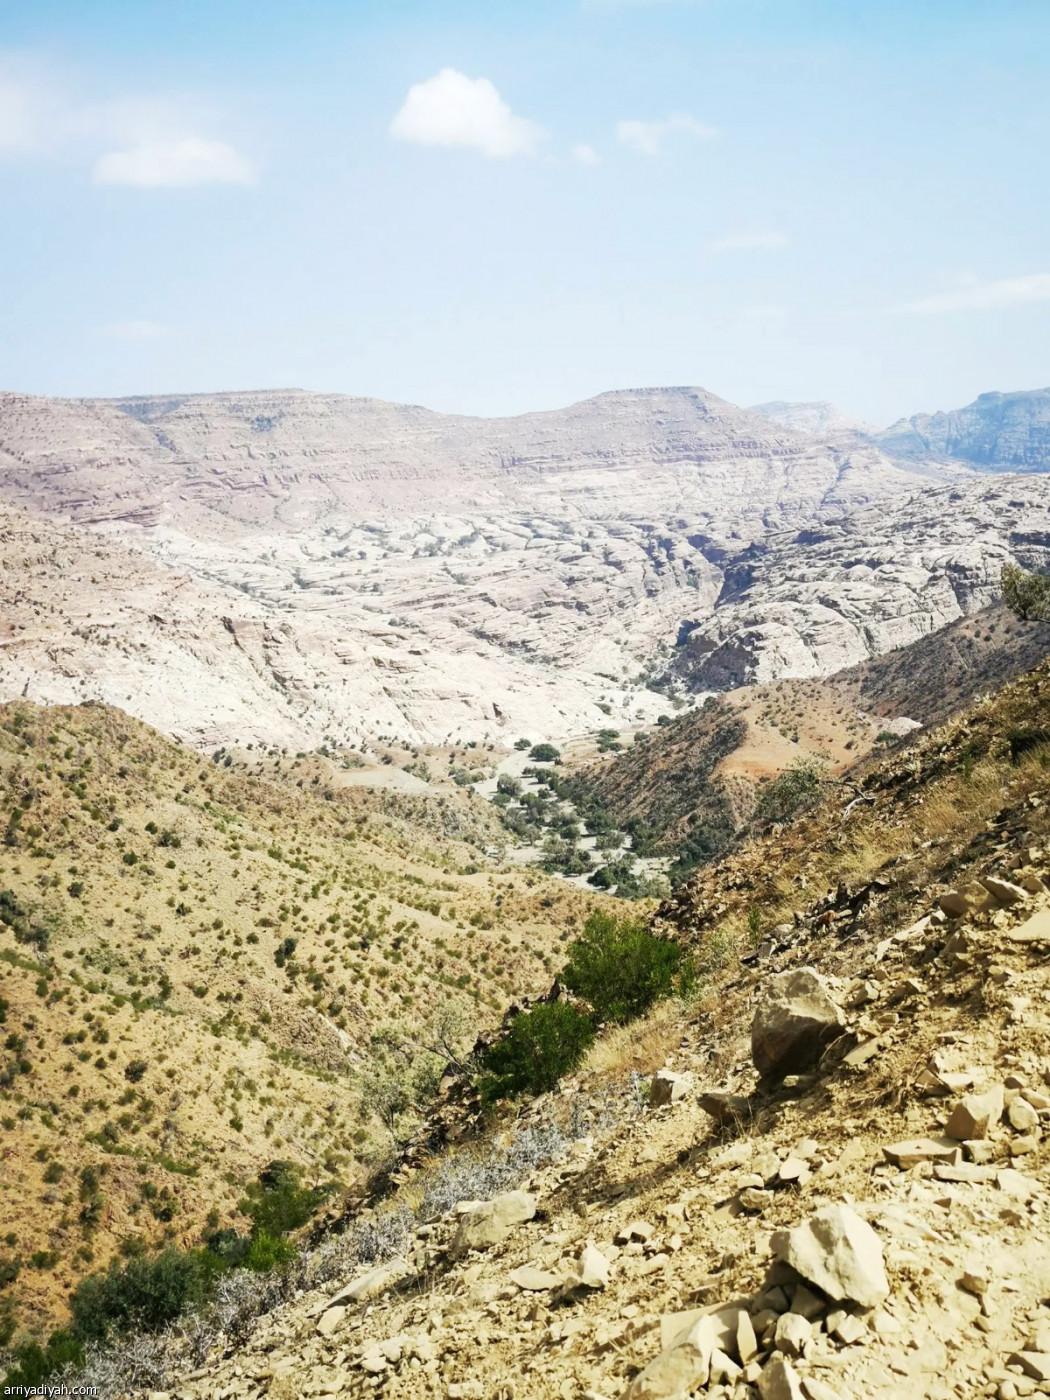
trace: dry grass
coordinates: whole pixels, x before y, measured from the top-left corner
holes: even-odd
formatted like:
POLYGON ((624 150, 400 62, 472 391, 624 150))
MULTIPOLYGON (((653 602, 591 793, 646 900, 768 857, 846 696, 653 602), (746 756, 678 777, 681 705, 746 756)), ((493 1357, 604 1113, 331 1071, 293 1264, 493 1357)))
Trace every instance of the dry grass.
POLYGON ((679 1043, 688 1010, 677 1000, 667 1000, 656 1004, 645 1017, 626 1025, 608 1029, 594 1041, 583 1060, 580 1071, 595 1087, 622 1081, 632 1072, 649 1075, 665 1065, 670 1054, 679 1043))

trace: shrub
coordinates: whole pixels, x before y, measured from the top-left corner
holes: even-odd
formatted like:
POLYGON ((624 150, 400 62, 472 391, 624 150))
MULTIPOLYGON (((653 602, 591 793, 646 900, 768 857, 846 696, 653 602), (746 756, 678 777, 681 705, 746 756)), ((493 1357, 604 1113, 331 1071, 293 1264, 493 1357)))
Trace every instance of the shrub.
POLYGON ((530 748, 530 741, 526 738, 519 738, 514 744, 514 749, 518 751, 524 751, 530 748))
POLYGON ((247 1198, 240 1203, 239 1209, 252 1220, 253 1240, 263 1235, 277 1237, 297 1229, 306 1223, 334 1188, 330 1185, 307 1189, 301 1185, 298 1169, 291 1163, 277 1160, 270 1163, 259 1175, 259 1181, 248 1188, 247 1198))
POLYGON ((148 1063, 140 1059, 136 1059, 129 1062, 124 1071, 125 1078, 132 1083, 137 1083, 141 1081, 148 1069, 148 1063))
POLYGON ((587 919, 582 936, 570 945, 568 962, 562 972, 562 979, 568 988, 589 1002, 599 1020, 622 1024, 642 1014, 660 998, 687 991, 696 976, 693 962, 679 945, 652 935, 641 920, 596 911, 587 919))
POLYGON ((485 1058, 485 1073, 481 1082, 483 1096, 490 1101, 524 1093, 539 1094, 553 1089, 561 1076, 574 1068, 594 1038, 594 1029, 591 1019, 563 1001, 537 1006, 516 1016, 505 1038, 490 1047, 485 1058))
POLYGON ((284 1239, 262 1232, 253 1237, 244 1261, 245 1267, 254 1272, 263 1273, 279 1268, 285 1267, 294 1259, 296 1252, 295 1247, 284 1239))
POLYGON ((795 764, 761 789, 756 806, 756 818, 762 821, 783 821, 789 819, 801 811, 815 804, 820 794, 822 784, 823 770, 821 765, 810 760, 799 759, 795 764))
POLYGON ((154 1258, 133 1257, 121 1265, 115 1260, 106 1273, 92 1275, 81 1281, 71 1299, 72 1331, 78 1341, 102 1343, 115 1331, 126 1333, 134 1329, 151 1332, 161 1329, 190 1307, 202 1301, 207 1295, 213 1271, 206 1262, 203 1251, 183 1252, 170 1247, 154 1258))
POLYGON ((1002 566, 1001 581, 1003 600, 1006 605, 1021 621, 1039 620, 1044 621, 1050 620, 1050 575, 1030 573, 1009 561, 1002 566))
POLYGON ((5 1387, 10 1394, 13 1387, 38 1387, 53 1373, 66 1367, 81 1367, 84 1363, 84 1354, 82 1346, 68 1331, 57 1331, 50 1337, 46 1349, 36 1342, 29 1342, 16 1349, 16 1365, 7 1372, 5 1378, 5 1387))
POLYGON ((556 763, 560 761, 560 751, 549 743, 541 743, 533 746, 529 752, 529 757, 537 762, 556 763))

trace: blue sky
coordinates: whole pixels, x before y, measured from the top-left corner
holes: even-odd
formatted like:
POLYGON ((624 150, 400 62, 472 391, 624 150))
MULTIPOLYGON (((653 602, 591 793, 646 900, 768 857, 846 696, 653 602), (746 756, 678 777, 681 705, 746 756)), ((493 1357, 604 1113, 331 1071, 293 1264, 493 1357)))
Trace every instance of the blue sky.
POLYGON ((698 383, 736 402, 825 398, 880 424, 914 411, 954 407, 985 391, 1050 384, 1050 82, 1050 7, 1042 0, 680 0, 533 0, 528 4, 247 0, 40 0, 0 3, 0 388, 38 393, 89 395, 290 386, 374 395, 458 412, 503 413, 558 406, 609 388, 698 383))

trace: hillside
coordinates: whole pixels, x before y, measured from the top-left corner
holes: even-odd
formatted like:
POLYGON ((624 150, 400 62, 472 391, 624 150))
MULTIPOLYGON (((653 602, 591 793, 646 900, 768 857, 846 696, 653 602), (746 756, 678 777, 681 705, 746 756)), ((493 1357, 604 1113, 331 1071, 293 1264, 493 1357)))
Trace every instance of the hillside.
POLYGON ((938 632, 951 622, 976 613, 997 599, 1002 564, 1012 558, 1030 570, 1048 568, 1050 484, 1045 477, 976 480, 926 491, 885 508, 862 510, 825 527, 772 536, 722 560, 723 586, 711 614, 682 625, 678 646, 662 680, 687 692, 723 690, 790 677, 826 676, 938 632))
POLYGON ((97 706, 43 708, 23 703, 0 707, 0 981, 6 1054, 0 1076, 1 1145, 6 1168, 0 1199, 0 1237, 7 1236, 5 1299, 15 1298, 23 1327, 58 1315, 74 1282, 119 1250, 197 1240, 210 1211, 230 1225, 247 1183, 274 1157, 292 1159, 311 1180, 352 1184, 392 1146, 389 1132, 360 1099, 385 1031, 417 1053, 428 1016, 450 1007, 465 1039, 496 1022, 512 998, 546 985, 559 941, 599 899, 530 872, 504 873, 481 852, 500 835, 488 806, 450 785, 413 795, 348 786, 350 759, 254 751, 203 758, 115 710, 97 706))
POLYGON ((913 415, 870 437, 884 450, 896 459, 934 462, 952 460, 969 463, 982 470, 1024 472, 1045 470, 1050 448, 1050 388, 1008 393, 995 392, 982 394, 972 403, 955 411, 913 415))
POLYGON ((1040 1395, 1050 1350, 1045 1083, 1050 1067, 1045 951, 1050 942, 1049 671, 1045 665, 945 727, 927 732, 857 775, 863 803, 829 788, 813 813, 755 841, 681 890, 659 919, 700 950, 707 981, 694 1001, 661 1004, 647 1019, 605 1036, 560 1091, 524 1106, 495 1143, 432 1165, 407 1191, 306 1253, 281 1296, 245 1296, 235 1317, 207 1322, 205 1348, 187 1368, 187 1341, 176 1332, 148 1353, 137 1394, 165 1383, 191 1399, 229 1390, 286 1400, 309 1378, 322 1394, 479 1397, 512 1383, 519 1400, 586 1394, 634 1400, 701 1394, 716 1400, 945 1400, 1040 1395), (765 1042, 751 1031, 794 983, 778 974, 818 978, 801 1028, 782 1034, 812 1057, 757 1073, 765 1042), (641 1076, 656 1075, 651 1105, 637 1087, 641 1076), (817 1035, 839 1032, 823 1056, 817 1035))
POLYGON ((499 420, 467 418, 365 399, 291 391, 96 401, 0 396, 0 488, 3 601, 21 635, 2 651, 0 699, 27 694, 45 704, 101 699, 199 746, 260 741, 313 749, 327 736, 348 744, 392 734, 409 743, 566 738, 600 725, 609 706, 632 722, 652 721, 664 706, 644 685, 686 617, 707 616, 723 586, 721 558, 773 529, 802 529, 868 503, 905 496, 928 481, 926 467, 898 467, 871 444, 826 442, 731 405, 702 389, 670 388, 609 393, 562 410, 499 420), (100 553, 110 561, 105 574, 134 580, 115 607, 95 562, 100 553))

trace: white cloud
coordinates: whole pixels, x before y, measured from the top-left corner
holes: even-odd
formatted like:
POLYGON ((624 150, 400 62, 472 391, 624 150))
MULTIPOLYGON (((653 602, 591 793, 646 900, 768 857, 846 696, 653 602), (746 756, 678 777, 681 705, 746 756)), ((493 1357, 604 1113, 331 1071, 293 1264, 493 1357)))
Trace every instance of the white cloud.
POLYGON ((171 327, 163 323, 146 320, 132 320, 132 321, 113 323, 101 328, 99 333, 109 339, 138 342, 164 338, 171 334, 171 327))
POLYGON ((705 244, 705 251, 712 254, 718 254, 730 252, 758 250, 775 250, 785 246, 789 240, 781 233, 769 231, 738 234, 712 240, 705 244))
POLYGON ((227 143, 193 136, 185 136, 174 139, 145 139, 126 150, 110 152, 99 157, 94 166, 93 179, 96 184, 133 186, 139 188, 175 188, 207 183, 250 184, 254 178, 253 168, 237 150, 227 143))
POLYGON ((700 138, 708 138, 717 134, 715 129, 700 122, 688 113, 674 114, 662 121, 650 122, 631 120, 617 122, 616 137, 619 142, 647 156, 655 156, 661 153, 663 140, 668 136, 681 133, 700 138))
POLYGON ((103 102, 85 102, 71 93, 69 83, 44 70, 31 55, 0 54, 0 155, 66 159, 74 163, 93 162, 93 179, 100 184, 122 184, 143 188, 177 187, 203 183, 249 183, 255 176, 250 163, 230 144, 206 134, 215 116, 195 99, 127 99, 103 102))
POLYGON ((1050 273, 1038 273, 1020 277, 986 282, 972 281, 960 287, 895 307, 896 311, 909 314, 932 314, 965 310, 993 310, 1050 300, 1050 273))
POLYGON ((535 122, 515 115, 491 81, 485 78, 472 79, 452 68, 444 68, 435 76, 411 87, 403 104, 391 122, 390 133, 394 139, 427 146, 462 147, 476 150, 491 158, 501 159, 533 152, 545 134, 543 128, 535 122))
POLYGON ((586 143, 577 143, 572 148, 572 156, 578 163, 590 166, 600 164, 600 157, 594 147, 586 143))

